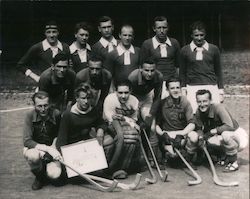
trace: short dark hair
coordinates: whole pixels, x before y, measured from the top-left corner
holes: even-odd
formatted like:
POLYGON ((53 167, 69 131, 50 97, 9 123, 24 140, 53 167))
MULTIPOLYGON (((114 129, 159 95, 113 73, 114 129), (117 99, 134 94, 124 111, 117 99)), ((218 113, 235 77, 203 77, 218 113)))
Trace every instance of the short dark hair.
POLYGON ((90 32, 91 28, 89 24, 85 22, 80 22, 76 24, 75 27, 75 34, 81 29, 85 30, 89 32, 90 32))
POLYGON ((68 61, 69 64, 69 55, 63 52, 60 52, 56 55, 55 56, 52 61, 53 65, 57 64, 59 61, 68 61))
POLYGON ((117 81, 115 84, 115 89, 117 90, 119 86, 128 86, 129 90, 131 90, 132 86, 130 81, 128 80, 120 80, 122 81, 117 81))
POLYGON ((75 94, 75 98, 78 98, 79 97, 79 93, 82 92, 86 93, 88 98, 93 98, 92 86, 91 88, 90 84, 84 82, 84 83, 79 84, 79 86, 75 89, 74 94, 75 94))
POLYGON ((155 22, 158 21, 167 21, 168 22, 166 17, 164 16, 156 16, 153 21, 153 27, 155 27, 155 22))
POLYGON ((48 29, 57 29, 59 32, 59 28, 57 22, 55 20, 52 20, 48 21, 45 25, 44 30, 46 31, 48 29))
POLYGON ((155 61, 153 57, 147 57, 147 58, 143 60, 142 65, 143 67, 143 64, 151 64, 149 65, 155 64, 155 61))
POLYGON ((209 99, 212 100, 212 95, 210 91, 205 89, 200 89, 202 90, 198 90, 196 93, 196 99, 198 95, 202 95, 207 94, 209 95, 209 99))
POLYGON ((49 98, 49 96, 47 92, 43 91, 37 91, 39 92, 35 92, 32 96, 32 100, 35 105, 35 99, 37 98, 42 99, 49 98))
POLYGON ((111 21, 112 25, 113 24, 113 20, 108 16, 102 16, 98 19, 98 23, 100 26, 100 23, 104 22, 111 21))
POLYGON ((206 33, 206 28, 205 24, 201 21, 197 21, 193 22, 190 26, 191 33, 195 30, 204 30, 206 33))
POLYGON ((174 82, 181 82, 181 80, 177 77, 172 77, 166 81, 166 87, 169 88, 169 83, 174 82))
POLYGON ((96 54, 92 53, 90 53, 89 58, 88 62, 89 61, 96 62, 103 62, 103 58, 100 56, 96 54))

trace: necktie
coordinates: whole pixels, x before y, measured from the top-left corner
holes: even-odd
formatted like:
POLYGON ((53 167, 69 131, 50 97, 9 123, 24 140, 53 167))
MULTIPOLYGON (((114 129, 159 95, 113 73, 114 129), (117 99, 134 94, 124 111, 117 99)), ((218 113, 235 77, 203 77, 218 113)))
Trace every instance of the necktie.
POLYGON ((167 57, 167 49, 166 46, 167 48, 166 44, 160 44, 160 49, 161 57, 167 57))
POLYGON ((197 47, 196 50, 196 60, 203 60, 203 52, 202 54, 203 48, 201 47, 197 47))
POLYGON ((52 57, 54 58, 58 53, 58 48, 56 47, 52 47, 54 46, 50 47, 52 52, 52 57))
POLYGON ((108 52, 110 52, 114 50, 113 43, 111 42, 109 42, 108 47, 108 52))
POLYGON ((78 52, 79 57, 81 61, 81 63, 86 62, 87 62, 87 53, 86 49, 80 49, 76 52, 78 52))
POLYGON ((125 51, 124 56, 124 65, 130 65, 131 64, 130 57, 130 52, 129 51, 125 51))

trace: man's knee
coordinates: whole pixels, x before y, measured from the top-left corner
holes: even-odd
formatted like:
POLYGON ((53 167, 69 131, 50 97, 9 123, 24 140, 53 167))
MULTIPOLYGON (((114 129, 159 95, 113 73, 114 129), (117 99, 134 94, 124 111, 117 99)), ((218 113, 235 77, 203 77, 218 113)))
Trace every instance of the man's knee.
POLYGON ((51 179, 55 179, 59 178, 62 172, 62 170, 61 166, 59 162, 51 162, 47 164, 46 168, 47 176, 51 179))
POLYGON ((40 160, 40 154, 38 150, 36 149, 29 149, 24 152, 24 156, 27 160, 29 163, 38 163, 40 160))
POLYGON ((224 133, 223 131, 221 135, 223 139, 223 142, 228 143, 229 143, 232 138, 233 134, 233 132, 231 131, 224 131, 224 133))
POLYGON ((108 146, 113 145, 114 141, 112 137, 113 136, 107 135, 104 136, 103 145, 104 147, 108 146))
POLYGON ((198 141, 198 133, 194 131, 190 131, 192 132, 188 133, 187 137, 189 141, 193 143, 197 143, 198 141))

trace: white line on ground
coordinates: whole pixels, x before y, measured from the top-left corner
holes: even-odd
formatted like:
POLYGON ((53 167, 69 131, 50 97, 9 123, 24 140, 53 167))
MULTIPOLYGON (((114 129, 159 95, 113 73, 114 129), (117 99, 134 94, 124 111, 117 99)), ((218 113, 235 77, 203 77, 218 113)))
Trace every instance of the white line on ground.
POLYGON ((32 109, 33 107, 34 106, 31 106, 27 107, 17 108, 5 110, 0 110, 0 113, 4 113, 17 111, 24 110, 32 109))

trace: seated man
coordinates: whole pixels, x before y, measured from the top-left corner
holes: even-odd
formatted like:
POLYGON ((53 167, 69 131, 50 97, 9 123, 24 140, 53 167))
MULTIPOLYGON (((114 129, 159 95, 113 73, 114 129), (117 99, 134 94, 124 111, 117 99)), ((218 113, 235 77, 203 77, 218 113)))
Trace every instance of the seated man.
POLYGON ((74 91, 75 76, 75 72, 70 69, 69 68, 69 55, 62 53, 58 53, 53 59, 53 63, 51 67, 46 70, 41 74, 40 79, 38 84, 39 86, 39 90, 46 91, 49 95, 52 104, 61 111, 63 111, 67 105, 68 108, 71 104, 73 99, 74 91))
POLYGON ((32 99, 34 103, 34 109, 29 112, 26 116, 24 126, 23 136, 24 148, 23 153, 30 166, 32 172, 36 177, 34 182, 32 185, 32 190, 37 190, 42 188, 47 179, 52 179, 54 180, 60 177, 61 173, 61 169, 59 161, 53 161, 53 159, 61 158, 60 154, 55 148, 54 144, 52 144, 57 135, 59 127, 60 119, 60 112, 57 110, 50 107, 48 94, 43 91, 39 91, 33 95, 32 99))
POLYGON ((245 130, 239 127, 239 125, 235 119, 231 115, 224 106, 223 104, 211 104, 212 96, 209 90, 198 90, 196 94, 196 98, 198 106, 195 117, 197 129, 199 129, 199 132, 204 139, 207 140, 208 150, 209 148, 220 147, 225 152, 226 156, 226 160, 217 162, 223 166, 225 162, 227 164, 224 170, 226 172, 236 171, 238 169, 237 154, 238 152, 243 150, 248 144, 248 136, 245 130))
POLYGON ((95 101, 95 105, 98 105, 102 111, 102 108, 104 100, 108 94, 111 83, 112 77, 111 73, 107 70, 103 68, 101 57, 96 56, 92 54, 89 58, 88 65, 88 67, 78 72, 76 75, 75 87, 82 83, 87 83, 91 85, 94 96, 95 101))
POLYGON ((171 142, 173 142, 174 147, 179 148, 184 147, 185 142, 186 143, 185 147, 190 158, 195 152, 198 139, 197 133, 194 132, 195 127, 193 115, 193 111, 190 102, 183 96, 181 96, 181 91, 180 80, 176 78, 170 78, 166 83, 166 87, 169 93, 169 96, 162 100, 159 107, 159 113, 156 118, 156 131, 159 136, 161 141, 163 145, 164 150, 170 156, 165 158, 167 158, 176 156, 175 152, 174 152, 172 147, 171 142))
POLYGON ((138 102, 137 98, 130 94, 131 90, 130 83, 129 81, 124 81, 122 82, 118 82, 116 86, 116 92, 109 94, 106 98, 104 102, 104 108, 103 115, 104 113, 104 118, 110 125, 113 130, 117 135, 118 140, 116 144, 116 151, 115 151, 110 165, 110 169, 114 169, 117 171, 113 174, 113 178, 117 178, 119 179, 126 178, 128 170, 132 163, 132 158, 136 151, 137 144, 139 133, 139 128, 136 123, 138 119, 138 106, 139 102, 138 102), (115 168, 112 168, 114 164, 115 168))
POLYGON ((66 145, 93 138, 97 138, 99 144, 103 146, 106 156, 108 163, 112 154, 113 144, 113 140, 111 136, 105 133, 107 128, 106 124, 102 118, 102 116, 96 107, 92 105, 93 97, 91 88, 89 84, 83 83, 78 86, 75 90, 76 103, 72 106, 70 110, 66 110, 63 114, 59 130, 58 137, 56 144, 57 149, 60 150, 60 147, 66 145))

